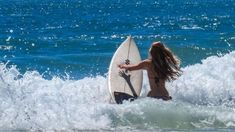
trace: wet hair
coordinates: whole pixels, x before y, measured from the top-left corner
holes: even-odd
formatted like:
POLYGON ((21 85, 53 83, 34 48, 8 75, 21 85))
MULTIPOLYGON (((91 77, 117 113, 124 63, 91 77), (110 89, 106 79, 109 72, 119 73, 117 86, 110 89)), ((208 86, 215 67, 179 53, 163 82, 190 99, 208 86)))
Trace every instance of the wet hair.
POLYGON ((157 73, 157 77, 160 79, 169 80, 167 81, 174 80, 181 75, 182 72, 179 67, 180 63, 179 59, 172 53, 170 49, 165 46, 165 45, 160 42, 154 42, 151 47, 150 52, 152 63, 154 67, 155 72, 157 73))

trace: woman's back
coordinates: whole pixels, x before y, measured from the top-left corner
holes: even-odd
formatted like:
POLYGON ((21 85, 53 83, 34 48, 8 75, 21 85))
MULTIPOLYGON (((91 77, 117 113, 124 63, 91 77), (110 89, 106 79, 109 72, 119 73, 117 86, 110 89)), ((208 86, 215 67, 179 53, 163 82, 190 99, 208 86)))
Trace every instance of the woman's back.
POLYGON ((159 77, 156 72, 155 73, 154 67, 151 60, 147 59, 149 60, 146 60, 146 61, 148 64, 146 68, 149 80, 150 88, 151 90, 148 95, 150 97, 158 98, 169 97, 169 94, 167 90, 166 89, 165 84, 165 80, 159 77))

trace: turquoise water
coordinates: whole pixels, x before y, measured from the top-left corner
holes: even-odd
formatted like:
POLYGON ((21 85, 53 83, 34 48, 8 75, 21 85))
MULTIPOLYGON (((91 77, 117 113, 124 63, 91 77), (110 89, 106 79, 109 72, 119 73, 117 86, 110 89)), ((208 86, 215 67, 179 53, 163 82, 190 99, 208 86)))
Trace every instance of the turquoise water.
POLYGON ((233 131, 235 127, 235 56, 235 0, 211 0, 187 1, 181 0, 175 1, 171 0, 123 1, 106 0, 102 1, 78 0, 59 1, 53 0, 30 0, 26 1, 16 0, 4 1, 0 0, 0 130, 104 130, 137 130, 179 131, 183 130, 216 131, 233 131), (176 81, 167 83, 167 88, 172 96, 174 101, 166 102, 145 97, 149 88, 146 72, 144 76, 143 88, 140 99, 131 103, 127 102, 122 105, 110 104, 107 83, 107 77, 108 67, 113 54, 121 42, 125 40, 128 35, 132 35, 138 45, 143 59, 148 57, 148 49, 153 41, 162 41, 176 54, 181 58, 184 74, 176 81))

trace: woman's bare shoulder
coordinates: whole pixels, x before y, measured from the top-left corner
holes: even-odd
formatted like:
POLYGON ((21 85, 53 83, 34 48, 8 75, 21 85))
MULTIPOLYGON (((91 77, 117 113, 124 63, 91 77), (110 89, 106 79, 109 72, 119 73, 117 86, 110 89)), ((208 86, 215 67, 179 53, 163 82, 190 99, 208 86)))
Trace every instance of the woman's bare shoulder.
POLYGON ((151 64, 153 62, 149 59, 146 59, 141 62, 148 64, 151 64))
POLYGON ((146 59, 141 62, 142 64, 143 65, 145 66, 143 67, 149 67, 151 64, 152 63, 150 59, 146 59))

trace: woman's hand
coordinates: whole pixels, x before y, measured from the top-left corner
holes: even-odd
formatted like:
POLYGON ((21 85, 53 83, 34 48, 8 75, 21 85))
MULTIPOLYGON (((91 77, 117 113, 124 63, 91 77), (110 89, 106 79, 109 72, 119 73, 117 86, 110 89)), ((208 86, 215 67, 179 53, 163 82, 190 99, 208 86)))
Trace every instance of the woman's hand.
POLYGON ((125 67, 125 65, 124 64, 120 64, 117 66, 121 69, 124 69, 125 67))
POLYGON ((130 60, 128 59, 126 59, 125 62, 125 64, 120 64, 117 66, 121 69, 127 69, 129 64, 130 64, 130 60))

